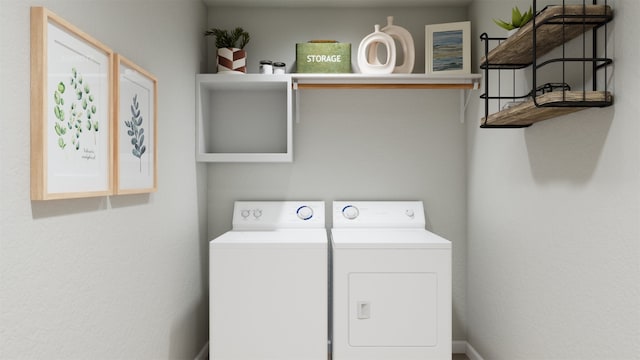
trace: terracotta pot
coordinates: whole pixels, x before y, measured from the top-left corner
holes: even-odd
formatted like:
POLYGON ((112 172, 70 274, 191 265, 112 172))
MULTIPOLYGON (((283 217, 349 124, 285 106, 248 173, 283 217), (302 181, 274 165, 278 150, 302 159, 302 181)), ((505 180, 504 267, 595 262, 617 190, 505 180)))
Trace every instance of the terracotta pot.
POLYGON ((246 73, 246 51, 238 48, 219 48, 217 51, 217 72, 237 72, 246 73))

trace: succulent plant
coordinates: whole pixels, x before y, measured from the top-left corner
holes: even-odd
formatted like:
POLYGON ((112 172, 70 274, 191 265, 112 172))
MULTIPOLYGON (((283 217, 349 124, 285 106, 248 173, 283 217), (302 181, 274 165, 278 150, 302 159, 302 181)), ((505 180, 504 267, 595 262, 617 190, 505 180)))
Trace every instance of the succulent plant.
POLYGON ((494 22, 499 26, 507 30, 511 30, 516 29, 521 27, 531 20, 533 16, 532 8, 530 7, 528 11, 523 14, 516 5, 512 10, 512 17, 511 22, 505 22, 507 21, 493 19, 494 22))

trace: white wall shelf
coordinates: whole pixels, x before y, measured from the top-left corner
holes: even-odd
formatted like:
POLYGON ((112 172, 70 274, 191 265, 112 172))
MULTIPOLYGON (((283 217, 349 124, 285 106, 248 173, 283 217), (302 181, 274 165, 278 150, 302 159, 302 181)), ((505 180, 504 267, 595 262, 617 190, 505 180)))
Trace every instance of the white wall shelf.
POLYGON ((202 162, 289 162, 293 160, 292 138, 293 90, 310 89, 479 89, 481 74, 430 75, 424 74, 395 74, 383 75, 349 74, 295 74, 275 75, 253 74, 197 74, 196 79, 196 160, 202 162))

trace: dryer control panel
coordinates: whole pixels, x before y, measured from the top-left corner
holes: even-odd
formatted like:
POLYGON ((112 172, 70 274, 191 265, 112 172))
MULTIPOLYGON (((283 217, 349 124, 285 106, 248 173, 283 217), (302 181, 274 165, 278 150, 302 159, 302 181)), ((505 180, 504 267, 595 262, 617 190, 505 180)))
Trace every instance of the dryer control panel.
POLYGON ((426 224, 423 205, 422 201, 333 201, 333 228, 347 228, 351 227, 358 228, 420 228, 424 229, 426 224))
POLYGON ((320 201, 236 201, 234 205, 233 220, 233 230, 270 230, 294 228, 325 228, 325 213, 324 202, 320 201))

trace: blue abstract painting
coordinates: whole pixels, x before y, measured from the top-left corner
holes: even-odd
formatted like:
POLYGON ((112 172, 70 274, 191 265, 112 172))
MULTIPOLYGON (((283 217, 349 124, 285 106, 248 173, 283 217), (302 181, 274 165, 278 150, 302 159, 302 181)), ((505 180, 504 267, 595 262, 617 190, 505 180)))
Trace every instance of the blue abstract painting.
POLYGON ((463 30, 455 30, 451 31, 433 32, 433 47, 432 51, 433 57, 432 59, 434 72, 440 71, 461 70, 463 69, 463 30))

